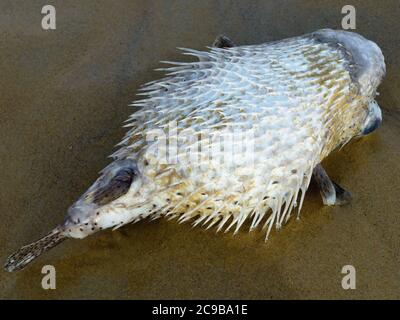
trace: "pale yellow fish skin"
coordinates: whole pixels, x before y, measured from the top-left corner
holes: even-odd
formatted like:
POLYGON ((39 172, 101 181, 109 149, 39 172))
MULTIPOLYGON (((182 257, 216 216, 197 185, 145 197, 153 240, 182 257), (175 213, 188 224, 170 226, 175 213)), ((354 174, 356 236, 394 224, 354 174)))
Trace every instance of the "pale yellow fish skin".
MULTIPOLYGON (((167 78, 153 82, 141 88, 145 98, 132 104, 142 109, 130 117, 127 127, 132 127, 121 143, 122 147, 113 155, 117 159, 129 157, 136 161, 142 176, 142 186, 121 203, 128 206, 139 206, 124 215, 112 205, 105 211, 107 215, 125 216, 120 225, 149 216, 157 217, 163 215, 178 217, 182 222, 196 217, 195 223, 218 224, 219 228, 235 226, 236 231, 247 218, 253 218, 251 228, 256 227, 263 220, 268 228, 267 236, 274 224, 279 228, 289 217, 294 206, 300 201, 300 207, 309 184, 313 168, 335 149, 345 144, 359 133, 380 80, 381 74, 373 74, 374 70, 366 70, 364 74, 369 72, 367 81, 357 84, 351 69, 359 67, 352 59, 352 54, 341 44, 319 41, 318 33, 265 44, 234 47, 225 49, 211 48, 206 52, 184 49, 184 54, 194 55, 199 61, 184 63, 174 63, 173 67, 167 69, 167 78), (209 137, 219 136, 236 139, 235 130, 250 135, 245 144, 253 146, 252 163, 231 163, 226 160, 228 154, 215 152, 216 142, 209 137), (178 163, 165 163, 161 150, 165 149, 165 141, 149 141, 145 138, 155 130, 162 129, 167 132, 171 123, 177 123, 176 131, 179 136, 196 137, 198 141, 170 138, 169 144, 177 144, 178 163), (201 145, 200 161, 193 161, 193 152, 201 145), (379 80, 374 82, 368 78, 375 77, 379 80)), ((383 65, 377 69, 384 69, 383 57, 376 45, 356 34, 356 40, 361 42, 383 65)), ((235 150, 235 158, 248 157, 249 150, 235 150)), ((110 227, 110 221, 99 218, 97 222, 105 227, 110 227)))

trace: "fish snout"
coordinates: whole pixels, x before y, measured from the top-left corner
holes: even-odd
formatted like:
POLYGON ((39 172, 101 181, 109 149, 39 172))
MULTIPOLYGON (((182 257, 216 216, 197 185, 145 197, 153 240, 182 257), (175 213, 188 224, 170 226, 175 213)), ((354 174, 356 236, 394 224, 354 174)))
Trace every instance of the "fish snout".
POLYGON ((69 237, 81 239, 86 237, 98 231, 94 223, 93 218, 96 214, 96 207, 90 204, 82 203, 82 201, 78 201, 68 209, 68 213, 66 218, 61 226, 66 235, 69 237))
POLYGON ((116 160, 103 170, 100 177, 94 183, 68 210, 67 216, 62 227, 68 236, 74 238, 83 238, 96 232, 115 225, 122 219, 117 217, 125 214, 125 208, 129 206, 131 200, 134 196, 141 185, 140 175, 135 161, 131 159, 116 160), (112 215, 117 211, 117 216, 112 215))

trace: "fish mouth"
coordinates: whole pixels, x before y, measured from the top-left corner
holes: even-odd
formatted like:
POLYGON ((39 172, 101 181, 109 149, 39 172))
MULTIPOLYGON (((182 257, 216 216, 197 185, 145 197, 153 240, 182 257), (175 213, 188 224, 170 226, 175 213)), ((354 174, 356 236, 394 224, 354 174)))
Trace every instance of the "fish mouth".
POLYGON ((363 136, 367 135, 371 133, 380 127, 382 123, 382 119, 375 119, 371 121, 370 121, 367 126, 363 129, 362 134, 363 136))
POLYGON ((379 106, 375 100, 372 100, 368 105, 368 113, 361 131, 361 135, 364 136, 369 134, 377 129, 381 126, 382 122, 382 112, 379 106))

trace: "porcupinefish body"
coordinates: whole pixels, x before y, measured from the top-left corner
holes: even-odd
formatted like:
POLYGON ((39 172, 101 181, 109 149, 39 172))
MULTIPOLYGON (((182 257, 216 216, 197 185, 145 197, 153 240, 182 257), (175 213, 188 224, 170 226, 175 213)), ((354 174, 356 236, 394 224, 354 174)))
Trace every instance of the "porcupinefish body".
POLYGON ((228 38, 220 37, 208 52, 184 49, 184 54, 196 57, 198 61, 177 63, 166 69, 166 77, 143 86, 140 94, 145 97, 132 103, 140 110, 131 115, 126 126, 130 129, 113 155, 114 161, 103 170, 95 182, 69 210, 65 221, 45 237, 21 249, 8 258, 5 268, 9 271, 20 269, 40 254, 69 237, 83 238, 102 229, 115 228, 147 218, 171 217, 181 222, 191 220, 194 225, 200 224, 237 232, 246 220, 250 220, 250 230, 262 224, 266 229, 267 237, 274 225, 278 228, 290 218, 294 207, 298 206, 299 212, 313 173, 320 186, 325 204, 337 204, 346 192, 330 180, 319 163, 334 150, 343 146, 352 139, 369 133, 378 127, 381 121, 381 111, 375 100, 376 90, 385 72, 384 59, 378 45, 354 33, 324 29, 307 35, 259 45, 235 46, 228 38))

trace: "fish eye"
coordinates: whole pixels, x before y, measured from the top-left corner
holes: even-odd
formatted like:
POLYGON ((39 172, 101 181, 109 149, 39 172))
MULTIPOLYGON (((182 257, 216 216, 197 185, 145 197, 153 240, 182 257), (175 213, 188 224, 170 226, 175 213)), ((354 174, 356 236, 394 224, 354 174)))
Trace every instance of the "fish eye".
POLYGON ((109 203, 117 199, 126 194, 129 190, 131 185, 138 173, 135 167, 129 166, 127 167, 123 167, 114 172, 114 170, 111 171, 111 176, 107 179, 103 180, 101 185, 93 191, 93 203, 100 205, 104 205, 109 203))

